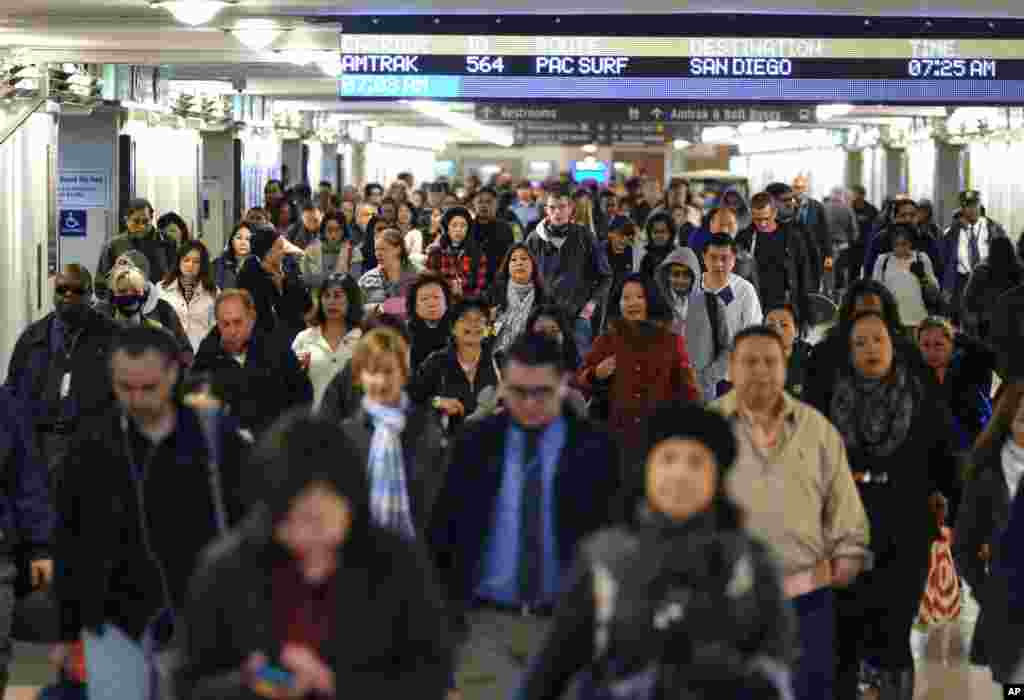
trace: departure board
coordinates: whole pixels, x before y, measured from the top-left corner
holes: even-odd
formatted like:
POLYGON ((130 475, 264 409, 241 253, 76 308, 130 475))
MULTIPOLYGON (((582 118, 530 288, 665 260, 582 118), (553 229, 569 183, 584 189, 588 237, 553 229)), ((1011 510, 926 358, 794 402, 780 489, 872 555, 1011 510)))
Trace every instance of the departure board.
POLYGON ((343 98, 485 100, 708 101, 741 101, 942 104, 1024 104, 1024 40, 966 39, 687 37, 589 37, 560 36, 351 34, 342 36, 339 94, 343 98))

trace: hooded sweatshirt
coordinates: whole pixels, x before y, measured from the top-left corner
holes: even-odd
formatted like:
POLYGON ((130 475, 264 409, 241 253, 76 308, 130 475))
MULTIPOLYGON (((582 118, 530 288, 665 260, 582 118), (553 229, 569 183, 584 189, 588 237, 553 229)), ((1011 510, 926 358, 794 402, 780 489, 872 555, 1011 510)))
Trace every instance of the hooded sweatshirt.
POLYGON ((130 315, 126 315, 111 302, 99 302, 96 309, 117 321, 128 324, 144 324, 165 329, 175 337, 183 353, 191 353, 193 349, 190 340, 185 332, 177 313, 169 303, 161 298, 160 292, 156 285, 147 281, 145 292, 145 299, 140 309, 130 315))
MULTIPOLYGON (((714 393, 710 393, 704 378, 716 373, 710 371, 726 361, 728 345, 728 330, 724 307, 716 296, 705 292, 701 285, 701 269, 695 253, 690 248, 682 247, 672 252, 659 267, 656 274, 656 281, 673 308, 674 316, 673 330, 678 333, 685 327, 686 346, 692 365, 698 373, 705 399, 714 398, 714 393), (693 284, 686 300, 680 300, 672 290, 669 278, 670 268, 674 264, 687 265, 693 275, 693 284), (714 320, 709 311, 715 314, 714 320)), ((709 387, 713 392, 713 384, 709 387)))

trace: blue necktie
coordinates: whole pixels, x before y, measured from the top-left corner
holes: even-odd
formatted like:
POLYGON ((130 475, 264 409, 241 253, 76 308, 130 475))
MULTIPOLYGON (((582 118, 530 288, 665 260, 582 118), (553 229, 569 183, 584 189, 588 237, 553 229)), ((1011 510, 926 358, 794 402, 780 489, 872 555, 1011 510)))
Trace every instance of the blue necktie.
POLYGON ((969 265, 971 272, 975 269, 981 260, 978 236, 978 232, 975 224, 970 226, 969 233, 969 265))
POLYGON ((727 306, 734 301, 735 297, 734 293, 730 286, 726 286, 726 287, 717 293, 717 295, 724 305, 727 306))
POLYGON ((523 481, 520 525, 518 575, 520 603, 524 605, 533 605, 539 603, 542 595, 543 567, 543 538, 542 533, 543 507, 542 462, 539 449, 540 431, 527 430, 522 432, 524 437, 523 464, 523 481))

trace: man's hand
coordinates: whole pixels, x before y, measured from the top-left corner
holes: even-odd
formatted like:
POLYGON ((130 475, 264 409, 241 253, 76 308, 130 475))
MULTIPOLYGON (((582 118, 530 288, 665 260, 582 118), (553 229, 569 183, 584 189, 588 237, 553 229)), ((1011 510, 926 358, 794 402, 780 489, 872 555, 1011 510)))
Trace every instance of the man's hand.
POLYGON ((834 261, 832 257, 826 257, 824 260, 824 270, 828 271, 832 270, 834 265, 834 261))
POLYGON ((30 572, 31 584, 34 589, 39 589, 47 587, 53 581, 53 572, 54 568, 52 559, 33 560, 30 565, 30 572))
POLYGON ((831 561, 832 569, 832 584, 837 587, 844 588, 853 583, 863 567, 863 559, 852 557, 839 557, 831 561))
POLYGON ((445 398, 439 397, 434 399, 433 403, 435 408, 448 416, 453 417, 461 416, 465 414, 465 408, 460 400, 452 398, 445 398))

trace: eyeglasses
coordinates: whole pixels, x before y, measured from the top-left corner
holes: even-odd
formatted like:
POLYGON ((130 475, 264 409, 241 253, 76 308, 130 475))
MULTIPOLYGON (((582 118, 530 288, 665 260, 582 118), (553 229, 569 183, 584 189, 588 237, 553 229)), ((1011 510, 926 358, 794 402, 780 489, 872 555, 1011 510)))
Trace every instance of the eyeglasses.
POLYGON ((535 400, 536 401, 546 401, 552 398, 558 389, 550 386, 523 386, 507 384, 504 387, 511 397, 521 401, 535 400))
POLYGON ((86 291, 81 287, 66 285, 60 285, 55 288, 56 295, 62 297, 68 294, 75 296, 82 296, 86 291))

